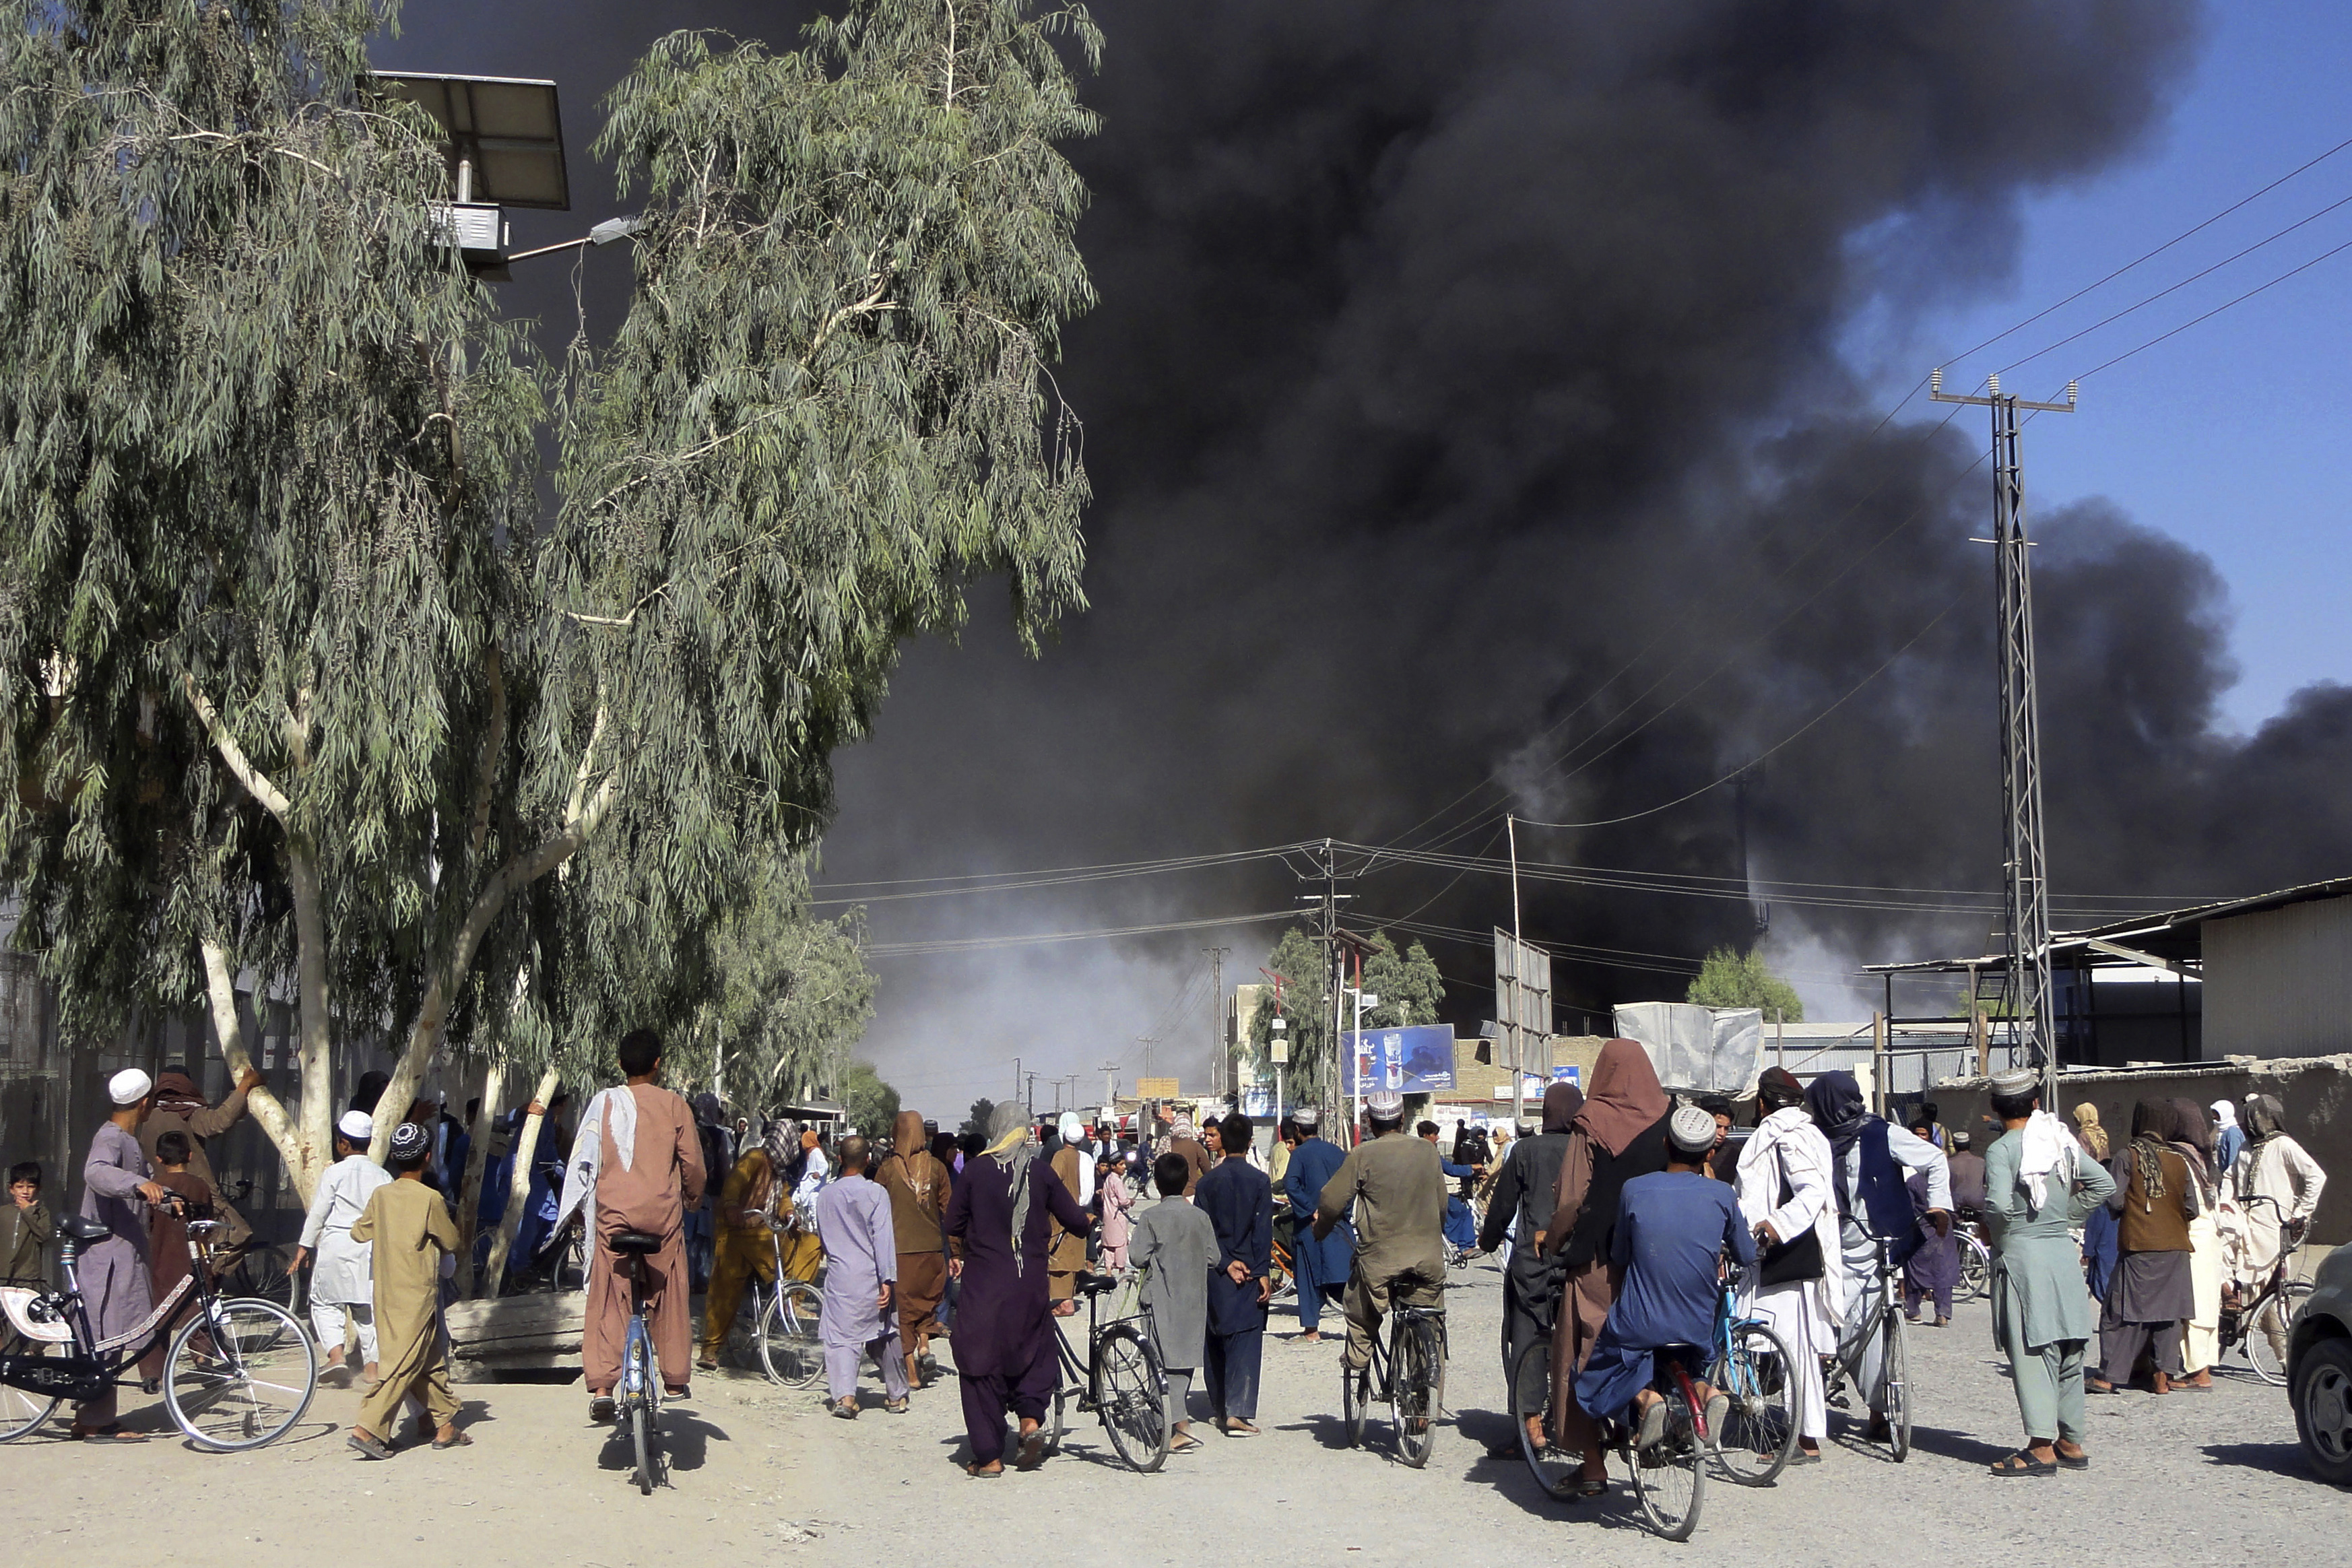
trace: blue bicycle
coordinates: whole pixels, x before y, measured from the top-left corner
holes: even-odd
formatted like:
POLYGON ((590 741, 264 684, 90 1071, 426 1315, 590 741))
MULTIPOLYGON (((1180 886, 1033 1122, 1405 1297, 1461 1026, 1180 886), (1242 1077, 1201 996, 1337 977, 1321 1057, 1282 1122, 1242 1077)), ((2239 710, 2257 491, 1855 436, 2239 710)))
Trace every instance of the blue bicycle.
POLYGON ((635 1477, 642 1494, 648 1495, 661 1480, 658 1419, 662 1387, 657 1359, 647 1320, 646 1258, 662 1249, 663 1237, 625 1229, 612 1238, 613 1250, 627 1258, 632 1299, 619 1384, 614 1392, 614 1424, 629 1433, 634 1447, 635 1477))
POLYGON ((1717 1468, 1734 1484, 1770 1486, 1789 1463, 1800 1440, 1797 1384, 1786 1345, 1764 1321, 1739 1314, 1728 1280, 1722 1286, 1707 1384, 1729 1398, 1729 1407, 1718 1429, 1709 1434, 1717 1468))

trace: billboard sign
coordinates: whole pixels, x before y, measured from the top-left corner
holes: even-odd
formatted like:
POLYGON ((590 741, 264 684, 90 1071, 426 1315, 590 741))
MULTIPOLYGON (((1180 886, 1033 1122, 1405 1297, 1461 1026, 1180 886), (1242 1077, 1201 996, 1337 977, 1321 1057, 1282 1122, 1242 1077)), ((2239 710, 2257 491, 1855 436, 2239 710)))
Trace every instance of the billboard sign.
POLYGON ((1454 1087, 1453 1031, 1451 1026, 1440 1025, 1345 1034, 1342 1038, 1353 1059, 1353 1073, 1349 1087, 1350 1094, 1362 1095, 1384 1089, 1404 1093, 1450 1092, 1454 1087))
POLYGON ((1179 1098, 1179 1079, 1172 1077, 1160 1078, 1139 1078, 1137 1083, 1137 1097, 1145 1100, 1171 1100, 1179 1098))

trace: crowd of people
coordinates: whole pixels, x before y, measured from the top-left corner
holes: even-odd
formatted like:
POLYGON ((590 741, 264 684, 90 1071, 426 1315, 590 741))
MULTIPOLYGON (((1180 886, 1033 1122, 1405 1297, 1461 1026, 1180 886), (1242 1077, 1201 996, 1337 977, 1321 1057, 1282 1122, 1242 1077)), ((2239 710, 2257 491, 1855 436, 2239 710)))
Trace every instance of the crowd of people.
MULTIPOLYGON (((1603 1492, 1607 1442, 1658 1440, 1657 1358, 1711 1345, 1723 1279, 1789 1350, 1800 1465, 1821 1462, 1832 1407, 1824 1368, 1844 1372, 1865 1437, 1885 1433, 1887 1370, 1856 1332, 1889 1278, 1912 1320, 1948 1325, 1965 1226, 1990 1247, 1993 1335, 2008 1363, 2024 1438, 1990 1473, 2020 1478, 2087 1468, 2085 1398, 2137 1383, 2157 1394, 2210 1388, 2220 1321, 2285 1268, 2326 1183, 2274 1100, 2140 1102, 2118 1147, 2087 1104, 2062 1121, 2031 1071, 1996 1076, 1984 1129, 1946 1129, 1932 1104, 1894 1120, 1874 1113, 1852 1074, 1760 1074, 1753 1128, 1737 1133, 1728 1100, 1669 1094, 1637 1042, 1607 1041, 1585 1085, 1553 1083, 1524 1136, 1458 1134, 1449 1152, 1393 1091, 1370 1095, 1351 1147, 1326 1138, 1315 1110, 1294 1110, 1264 1152, 1246 1115, 1147 1125, 1140 1139, 1069 1113, 1040 1123, 1013 1104, 961 1139, 907 1110, 880 1136, 727 1118, 714 1096, 689 1100, 662 1085, 663 1042, 641 1028, 618 1043, 623 1083, 592 1096, 572 1131, 562 1096, 549 1108, 512 1265, 526 1273, 575 1222, 585 1242, 583 1373, 592 1421, 610 1420, 633 1299, 613 1242, 625 1230, 655 1237, 639 1291, 669 1395, 721 1364, 750 1284, 820 1279, 826 1403, 837 1417, 858 1417, 861 1368, 878 1369, 884 1412, 899 1415, 941 1377, 933 1342, 950 1334, 972 1477, 1040 1463, 1059 1331, 1091 1273, 1131 1280, 1168 1378, 1173 1453, 1199 1448, 1189 1404, 1196 1378, 1217 1433, 1254 1437, 1274 1284, 1284 1268, 1296 1287, 1297 1343, 1320 1342, 1325 1311, 1339 1309, 1349 1368, 1365 1366, 1385 1317, 1402 1304, 1442 1310, 1446 1269, 1475 1249, 1502 1255, 1501 1359, 1531 1445, 1581 1461, 1559 1487, 1567 1498, 1603 1492)), ((374 1162, 375 1105, 345 1110, 295 1251, 330 1378, 366 1384, 349 1447, 373 1460, 393 1457, 410 1410, 416 1442, 462 1447, 443 1311, 466 1248, 454 1210, 465 1128, 435 1100, 418 1100, 374 1162)), ((138 1328, 189 1264, 184 1225, 200 1215, 250 1232, 215 1187, 204 1147, 242 1115, 250 1076, 209 1107, 184 1076, 125 1070, 107 1086, 114 1109, 89 1145, 80 1213, 107 1230, 81 1252, 79 1280, 93 1332, 106 1338, 138 1328)), ((55 1232, 36 1164, 16 1165, 0 1220, 0 1278, 37 1283, 55 1232)), ((131 1442, 109 1394, 75 1409, 73 1436, 131 1442)))

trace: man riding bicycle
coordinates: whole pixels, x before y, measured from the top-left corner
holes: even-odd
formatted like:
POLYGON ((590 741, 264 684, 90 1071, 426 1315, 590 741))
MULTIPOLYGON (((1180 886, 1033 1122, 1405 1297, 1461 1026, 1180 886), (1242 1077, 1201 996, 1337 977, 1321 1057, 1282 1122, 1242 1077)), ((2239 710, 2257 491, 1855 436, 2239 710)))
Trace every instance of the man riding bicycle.
POLYGON ((1403 1135, 1404 1100, 1398 1091, 1374 1091, 1366 1099, 1367 1140, 1348 1154, 1320 1191, 1312 1228, 1318 1240, 1327 1237, 1352 1208, 1357 1247, 1341 1309, 1349 1327, 1343 1363, 1352 1371, 1366 1368, 1382 1320, 1392 1303, 1441 1309, 1445 1268, 1444 1226, 1448 1192, 1435 1145, 1403 1135))

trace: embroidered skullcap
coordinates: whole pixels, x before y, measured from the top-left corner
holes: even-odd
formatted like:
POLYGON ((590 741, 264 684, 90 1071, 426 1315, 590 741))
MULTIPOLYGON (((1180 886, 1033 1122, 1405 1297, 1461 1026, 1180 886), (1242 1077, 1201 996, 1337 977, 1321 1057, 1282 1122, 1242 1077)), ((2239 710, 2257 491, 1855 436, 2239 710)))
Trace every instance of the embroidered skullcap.
POLYGON ((1395 1090, 1382 1089, 1369 1094, 1365 1100, 1365 1110, 1372 1119, 1383 1121, 1401 1121, 1404 1114, 1404 1101, 1402 1094, 1395 1090))
POLYGON ((108 1090, 112 1104, 118 1107, 131 1106, 147 1098, 153 1089, 153 1081, 145 1071, 135 1068, 126 1068, 113 1075, 109 1080, 108 1090))
POLYGON ((1319 1110, 1314 1107, 1301 1107, 1293 1110, 1290 1117, 1295 1126, 1302 1130, 1314 1130, 1319 1125, 1319 1110))
POLYGON ((1668 1128, 1669 1140, 1677 1152, 1688 1154, 1702 1154, 1712 1149, 1717 1138, 1717 1127, 1713 1114, 1697 1105, 1685 1105, 1673 1113, 1668 1128))
POLYGON ((354 1109, 345 1112, 337 1121, 337 1130, 345 1138, 356 1144, 369 1142, 373 1137, 373 1127, 372 1115, 367 1111, 354 1109))
POLYGON ((389 1153, 395 1163, 406 1163, 423 1156, 430 1147, 431 1132, 420 1123, 404 1121, 394 1129, 390 1141, 389 1153))
POLYGON ((2032 1093, 2039 1089, 2042 1081, 2040 1073, 2029 1068, 2014 1068, 1994 1075, 1990 1081, 1990 1091, 2006 1099, 2032 1093))

